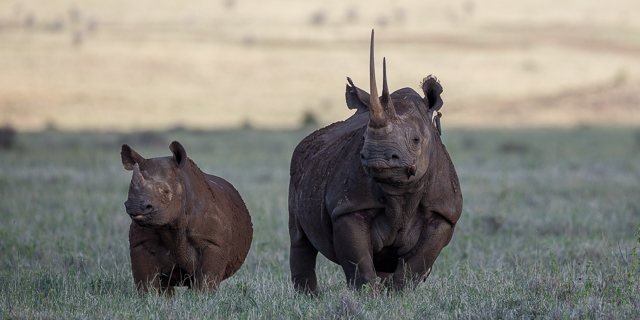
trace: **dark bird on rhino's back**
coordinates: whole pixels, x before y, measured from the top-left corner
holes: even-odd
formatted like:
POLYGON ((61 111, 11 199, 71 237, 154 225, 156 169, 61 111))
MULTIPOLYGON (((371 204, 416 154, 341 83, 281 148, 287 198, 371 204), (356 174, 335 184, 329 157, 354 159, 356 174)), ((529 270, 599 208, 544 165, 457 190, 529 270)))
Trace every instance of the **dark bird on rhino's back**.
POLYGON ((370 54, 370 95, 355 86, 349 77, 346 92, 346 101, 349 109, 356 109, 355 114, 346 120, 332 124, 309 135, 296 148, 291 159, 289 195, 290 264, 292 281, 299 291, 317 293, 315 267, 318 251, 330 260, 342 266, 348 283, 358 288, 367 284, 375 287, 379 276, 394 288, 403 288, 407 282, 423 279, 430 273, 433 264, 442 249, 449 243, 462 209, 462 197, 456 172, 448 153, 440 138, 439 111, 443 103, 440 95, 443 89, 436 78, 429 76, 422 81, 423 97, 408 87, 389 93, 386 75, 386 63, 383 62, 383 95, 378 99, 375 77, 372 30, 370 54))

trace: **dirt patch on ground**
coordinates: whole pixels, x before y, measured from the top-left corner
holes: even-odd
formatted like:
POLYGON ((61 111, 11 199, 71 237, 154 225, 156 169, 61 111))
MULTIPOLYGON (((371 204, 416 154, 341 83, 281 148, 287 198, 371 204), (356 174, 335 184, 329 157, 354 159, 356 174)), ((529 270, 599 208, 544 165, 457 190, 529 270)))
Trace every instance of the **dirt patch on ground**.
POLYGON ((533 126, 569 126, 592 125, 600 126, 623 125, 640 125, 640 83, 630 83, 621 85, 598 85, 575 89, 556 94, 521 99, 503 100, 495 99, 457 102, 449 104, 448 113, 442 119, 452 125, 476 127, 510 127, 533 126))

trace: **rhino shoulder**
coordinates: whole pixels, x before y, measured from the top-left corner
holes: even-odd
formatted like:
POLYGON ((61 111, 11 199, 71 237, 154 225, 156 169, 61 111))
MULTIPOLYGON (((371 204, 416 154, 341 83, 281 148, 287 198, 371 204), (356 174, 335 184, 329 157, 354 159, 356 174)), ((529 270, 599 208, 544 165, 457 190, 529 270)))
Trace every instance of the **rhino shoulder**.
POLYGON ((293 153, 290 166, 290 176, 293 177, 309 164, 317 162, 316 166, 322 166, 330 159, 340 155, 340 152, 349 146, 357 148, 361 141, 364 130, 368 120, 368 114, 356 113, 346 120, 337 122, 323 128, 317 130, 305 137, 296 147, 293 153), (315 156, 320 155, 320 157, 315 156))

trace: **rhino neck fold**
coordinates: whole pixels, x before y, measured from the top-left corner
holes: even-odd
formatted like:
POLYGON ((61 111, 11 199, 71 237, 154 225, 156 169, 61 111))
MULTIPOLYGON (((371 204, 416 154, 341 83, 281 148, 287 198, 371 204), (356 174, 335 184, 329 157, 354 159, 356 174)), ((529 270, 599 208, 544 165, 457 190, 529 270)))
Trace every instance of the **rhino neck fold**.
MULTIPOLYGON (((407 216, 412 213, 418 212, 417 208, 419 207, 422 199, 424 198, 428 188, 436 183, 437 178, 436 169, 438 159, 437 154, 440 151, 436 145, 441 143, 436 140, 432 133, 430 145, 423 155, 429 157, 428 165, 424 173, 420 178, 406 184, 398 185, 394 184, 374 182, 380 189, 385 202, 385 213, 395 224, 405 221, 410 221, 407 216)), ((393 227, 403 227, 399 225, 393 227)))
POLYGON ((206 209, 202 201, 196 201, 202 192, 202 185, 206 185, 203 174, 197 166, 189 159, 182 171, 184 197, 182 211, 178 218, 168 225, 157 229, 165 246, 169 249, 169 254, 175 257, 179 267, 189 273, 194 272, 195 268, 191 263, 196 260, 196 251, 189 237, 190 231, 194 226, 189 223, 194 216, 206 212, 206 209))

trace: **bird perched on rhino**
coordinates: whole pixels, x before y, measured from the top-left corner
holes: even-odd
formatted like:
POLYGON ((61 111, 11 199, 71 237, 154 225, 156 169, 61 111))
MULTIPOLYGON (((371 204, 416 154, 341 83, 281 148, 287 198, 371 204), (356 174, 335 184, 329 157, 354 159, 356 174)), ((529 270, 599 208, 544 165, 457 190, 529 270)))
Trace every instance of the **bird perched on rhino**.
POLYGON ((240 195, 230 183, 219 177, 203 173, 189 157, 180 142, 174 141, 169 145, 173 156, 145 159, 126 144, 122 146, 121 157, 124 168, 133 172, 125 208, 132 221, 129 231, 130 253, 134 281, 139 291, 157 290, 171 294, 176 286, 186 286, 204 291, 212 291, 224 280, 232 275, 241 267, 249 250, 252 239, 253 231, 250 215, 240 195))
POLYGON ((372 30, 370 53, 370 94, 356 87, 349 77, 345 95, 348 107, 357 111, 347 120, 332 124, 309 135, 294 150, 290 167, 289 204, 290 260, 291 278, 298 291, 315 294, 317 290, 315 267, 318 252, 342 267, 348 283, 357 288, 367 285, 377 288, 379 278, 393 289, 401 289, 409 282, 414 282, 427 277, 439 253, 451 240, 455 226, 461 214, 463 200, 456 171, 448 153, 440 138, 440 109, 443 104, 442 87, 435 77, 429 76, 421 84, 424 97, 408 87, 389 93, 386 74, 386 61, 383 59, 383 83, 382 96, 378 98, 374 62, 374 35, 372 30))

